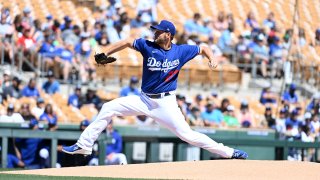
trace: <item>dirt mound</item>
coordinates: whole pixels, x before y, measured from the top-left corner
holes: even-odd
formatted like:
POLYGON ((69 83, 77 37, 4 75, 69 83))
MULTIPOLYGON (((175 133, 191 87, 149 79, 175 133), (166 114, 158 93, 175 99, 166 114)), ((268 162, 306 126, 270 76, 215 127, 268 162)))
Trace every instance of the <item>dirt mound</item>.
POLYGON ((216 160, 212 161, 174 162, 159 163, 139 164, 112 166, 89 166, 54 169, 29 170, 5 172, 2 173, 43 175, 54 176, 75 176, 98 177, 133 178, 167 179, 238 179, 291 179, 289 180, 298 179, 320 179, 320 164, 307 162, 272 161, 237 160, 216 160))

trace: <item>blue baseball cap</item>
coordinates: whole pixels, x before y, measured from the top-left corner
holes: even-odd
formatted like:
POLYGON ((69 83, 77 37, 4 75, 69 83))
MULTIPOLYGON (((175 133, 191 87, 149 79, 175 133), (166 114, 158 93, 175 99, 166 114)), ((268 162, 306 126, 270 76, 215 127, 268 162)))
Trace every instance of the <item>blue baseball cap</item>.
POLYGON ((165 20, 162 20, 158 25, 154 25, 150 26, 151 29, 162 30, 160 31, 170 32, 172 36, 174 36, 176 32, 176 29, 173 23, 169 21, 165 20))
POLYGON ((295 84, 291 84, 289 88, 293 90, 295 90, 297 88, 295 84))
POLYGON ((86 120, 81 121, 80 125, 83 126, 89 126, 90 122, 89 121, 85 119, 86 120))

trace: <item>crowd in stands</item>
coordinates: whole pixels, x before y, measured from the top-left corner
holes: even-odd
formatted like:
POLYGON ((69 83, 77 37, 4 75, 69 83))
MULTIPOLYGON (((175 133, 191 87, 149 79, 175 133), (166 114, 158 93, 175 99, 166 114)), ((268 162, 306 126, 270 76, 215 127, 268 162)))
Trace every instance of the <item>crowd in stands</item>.
MULTIPOLYGON (((78 109, 84 106, 92 106, 98 112, 105 100, 97 95, 97 87, 93 85, 88 87, 84 95, 82 83, 92 82, 96 79, 95 66, 89 57, 97 46, 105 46, 130 36, 132 30, 138 30, 140 37, 152 39, 153 34, 149 27, 157 21, 156 9, 157 1, 139 0, 137 14, 134 18, 129 17, 121 1, 110 1, 110 6, 96 10, 98 15, 94 22, 85 21, 81 24, 75 24, 71 16, 65 16, 62 22, 48 13, 45 23, 31 16, 31 11, 30 7, 25 7, 22 14, 11 17, 9 8, 2 6, 0 18, 0 47, 4 48, 4 62, 18 64, 15 52, 22 52, 24 57, 34 66, 39 66, 37 59, 38 53, 42 55, 47 81, 41 85, 32 77, 26 85, 17 77, 13 76, 9 71, 5 71, 0 82, 0 107, 5 107, 0 109, 0 122, 13 122, 18 123, 27 122, 32 130, 39 130, 39 124, 47 124, 50 131, 55 131, 58 127, 59 118, 53 105, 43 99, 42 93, 53 95, 60 92, 60 82, 78 83, 68 98, 66 104, 78 109), (36 102, 34 106, 26 102, 15 104, 18 99, 29 98, 36 102)), ((210 46, 216 56, 226 63, 233 63, 232 58, 236 57, 238 63, 251 64, 254 60, 259 66, 261 77, 283 77, 283 65, 286 60, 289 49, 292 42, 301 47, 308 46, 320 46, 320 29, 315 30, 315 39, 307 43, 303 27, 298 29, 298 39, 293 39, 293 29, 282 30, 277 27, 277 19, 271 11, 262 23, 257 21, 253 12, 248 12, 247 19, 243 22, 244 30, 237 38, 234 32, 237 27, 232 13, 226 14, 220 11, 216 19, 202 17, 201 13, 195 13, 192 19, 186 21, 174 41, 180 44, 184 43, 210 46)), ((260 100, 263 109, 263 117, 258 117, 251 104, 247 99, 240 100, 238 104, 228 97, 220 97, 218 93, 214 91, 207 98, 200 94, 194 97, 177 94, 178 105, 191 126, 223 128, 266 128, 275 129, 283 139, 300 139, 307 142, 313 142, 319 135, 320 94, 316 93, 305 107, 297 94, 297 85, 289 84, 286 91, 280 96, 267 87, 262 90, 260 100)), ((40 140, 15 140, 14 154, 7 156, 11 164, 7 167, 33 166, 35 159, 39 160, 41 168, 46 166, 48 146, 40 140), (42 155, 28 148, 37 148, 42 155), (31 153, 18 153, 24 151, 31 153), (21 146, 28 143, 26 147, 21 146)), ((115 117, 113 121, 116 125, 123 124, 152 125, 157 123, 150 118, 142 115, 135 117, 115 117)), ((126 96, 134 94, 140 94, 138 87, 140 77, 131 77, 129 84, 120 91, 119 96, 126 96)), ((111 152, 107 151, 107 163, 113 162, 111 152)), ((246 71, 250 71, 250 66, 240 66, 246 71)), ((124 157, 120 155, 120 163, 125 163, 124 157)), ((94 117, 85 122, 94 121, 94 117)), ((118 154, 122 150, 116 150, 118 154)))

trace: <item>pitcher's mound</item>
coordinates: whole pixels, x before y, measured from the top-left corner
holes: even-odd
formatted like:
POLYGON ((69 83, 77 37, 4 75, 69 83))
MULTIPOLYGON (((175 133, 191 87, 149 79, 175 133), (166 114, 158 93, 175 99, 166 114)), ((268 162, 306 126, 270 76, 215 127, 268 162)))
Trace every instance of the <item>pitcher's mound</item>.
POLYGON ((46 175, 51 176, 75 176, 98 177, 130 178, 167 179, 238 179, 297 179, 320 179, 320 164, 307 162, 272 161, 237 160, 216 160, 212 161, 175 162, 159 163, 139 164, 112 166, 89 166, 54 169, 29 170, 5 172, 3 173, 22 174, 46 175))

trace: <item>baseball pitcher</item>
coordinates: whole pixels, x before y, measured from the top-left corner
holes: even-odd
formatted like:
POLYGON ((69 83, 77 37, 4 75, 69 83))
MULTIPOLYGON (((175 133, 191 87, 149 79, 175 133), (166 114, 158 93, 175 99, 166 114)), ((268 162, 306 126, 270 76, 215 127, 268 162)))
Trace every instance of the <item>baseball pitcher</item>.
POLYGON ((175 26, 170 22, 166 20, 162 20, 158 25, 150 26, 154 31, 154 42, 140 38, 135 40, 130 38, 125 40, 120 41, 111 45, 107 52, 96 54, 95 59, 98 64, 106 64, 116 61, 110 55, 123 49, 129 47, 139 51, 143 57, 143 69, 141 95, 135 95, 118 98, 104 104, 95 121, 89 125, 81 135, 76 144, 67 147, 63 147, 63 152, 70 154, 79 154, 90 155, 92 151, 92 147, 99 135, 107 126, 113 116, 123 116, 144 115, 149 116, 168 129, 181 139, 193 145, 207 150, 212 153, 216 153, 225 158, 242 159, 246 159, 248 156, 246 152, 228 147, 216 142, 207 136, 201 133, 192 130, 185 120, 183 115, 178 106, 176 100, 175 91, 177 87, 177 81, 179 72, 183 65, 200 53, 210 60, 208 64, 210 68, 216 68, 218 64, 214 57, 213 53, 208 47, 193 45, 177 45, 171 42, 176 32, 175 26))

